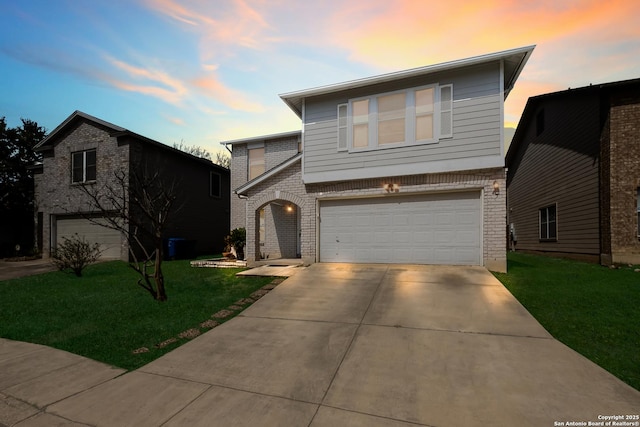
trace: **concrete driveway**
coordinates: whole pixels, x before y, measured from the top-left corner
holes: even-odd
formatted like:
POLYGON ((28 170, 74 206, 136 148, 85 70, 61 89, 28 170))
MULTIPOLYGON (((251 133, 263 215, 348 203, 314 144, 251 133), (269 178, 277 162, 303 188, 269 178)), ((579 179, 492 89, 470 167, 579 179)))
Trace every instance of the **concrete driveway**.
POLYGON ((599 422, 602 416, 639 414, 640 393, 552 338, 490 273, 481 267, 315 264, 295 274, 237 317, 134 372, 111 379, 46 406, 45 411, 16 425, 24 426, 47 425, 154 426, 410 426, 488 425, 553 426, 570 421, 599 422))
POLYGON ((47 259, 35 259, 37 260, 21 261, 10 261, 0 260, 0 281, 8 280, 27 276, 34 275, 56 270, 55 266, 47 259))

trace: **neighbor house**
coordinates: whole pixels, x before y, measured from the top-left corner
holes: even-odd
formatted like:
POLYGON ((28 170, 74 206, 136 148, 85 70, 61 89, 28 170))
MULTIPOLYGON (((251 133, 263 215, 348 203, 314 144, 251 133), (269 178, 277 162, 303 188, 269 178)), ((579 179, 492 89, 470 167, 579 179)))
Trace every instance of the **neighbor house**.
POLYGON ((508 219, 514 235, 512 247, 516 250, 546 253, 561 256, 576 257, 605 264, 618 263, 640 263, 640 79, 635 79, 572 89, 533 97, 528 100, 506 158, 508 170, 508 219))
POLYGON ((281 98, 302 121, 302 131, 222 142, 232 148, 232 189, 237 198, 231 204, 231 227, 247 227, 246 257, 250 264, 264 258, 296 256, 307 262, 398 263, 478 265, 497 271, 506 271, 506 203, 503 130, 504 102, 534 48, 530 46, 501 52, 283 94, 281 98))
POLYGON ((37 240, 44 257, 50 256, 51 251, 66 238, 77 234, 88 241, 101 244, 103 259, 129 260, 128 243, 120 232, 99 225, 101 212, 91 211, 83 187, 100 190, 107 185, 117 185, 116 173, 124 173, 132 186, 134 177, 154 177, 168 184, 175 183, 177 198, 174 211, 163 236, 177 242, 182 238, 190 242, 189 252, 213 254, 223 252, 225 236, 229 233, 230 193, 229 170, 204 159, 196 157, 77 110, 35 147, 43 156, 43 161, 35 170, 35 193, 37 216, 37 240))

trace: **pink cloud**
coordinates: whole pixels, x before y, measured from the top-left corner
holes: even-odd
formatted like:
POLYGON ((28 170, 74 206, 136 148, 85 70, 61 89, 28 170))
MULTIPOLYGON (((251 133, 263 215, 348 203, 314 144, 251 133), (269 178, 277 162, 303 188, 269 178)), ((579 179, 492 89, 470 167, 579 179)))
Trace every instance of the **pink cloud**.
POLYGON ((210 2, 179 2, 175 0, 143 0, 147 6, 158 13, 187 24, 192 27, 190 31, 194 31, 200 36, 200 54, 203 62, 215 61, 219 56, 231 56, 235 55, 234 49, 238 47, 253 49, 260 49, 272 42, 275 39, 267 34, 272 28, 262 13, 261 13, 246 0, 234 0, 210 2))
POLYGON ((202 91, 207 95, 211 97, 233 109, 248 112, 260 112, 265 109, 258 103, 249 99, 248 97, 239 91, 230 88, 226 86, 218 79, 211 76, 195 78, 191 83, 197 88, 202 91))
POLYGON ((166 102, 173 104, 179 104, 189 92, 184 83, 179 79, 172 77, 165 72, 153 69, 135 66, 114 58, 107 56, 104 59, 116 69, 124 73, 124 77, 106 77, 107 81, 114 86, 122 90, 134 92, 156 97, 166 102))
POLYGON ((329 19, 327 35, 334 35, 331 39, 332 44, 347 50, 352 60, 370 64, 383 68, 399 69, 438 62, 530 44, 556 43, 576 35, 586 40, 610 40, 615 41, 640 36, 640 27, 635 24, 636 17, 640 14, 640 3, 633 0, 613 0, 605 4, 591 0, 559 2, 555 1, 524 2, 513 0, 490 0, 482 2, 472 2, 457 0, 442 2, 370 0, 371 1, 346 5, 329 19))

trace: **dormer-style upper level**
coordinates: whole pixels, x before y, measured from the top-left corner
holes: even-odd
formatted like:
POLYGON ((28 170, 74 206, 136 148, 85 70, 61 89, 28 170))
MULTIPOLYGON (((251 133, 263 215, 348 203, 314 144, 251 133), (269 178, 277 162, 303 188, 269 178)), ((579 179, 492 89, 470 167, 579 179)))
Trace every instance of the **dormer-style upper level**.
POLYGON ((305 184, 357 179, 504 167, 504 102, 535 46, 529 46, 496 53, 321 87, 282 94, 281 97, 302 120, 302 177, 305 184))

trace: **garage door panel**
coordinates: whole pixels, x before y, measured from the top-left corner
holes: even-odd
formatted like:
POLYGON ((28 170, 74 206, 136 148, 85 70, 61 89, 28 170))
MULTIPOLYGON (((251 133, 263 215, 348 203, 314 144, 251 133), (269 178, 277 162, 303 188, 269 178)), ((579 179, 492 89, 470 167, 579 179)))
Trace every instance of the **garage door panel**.
POLYGON ((446 264, 470 264, 477 265, 481 263, 480 234, 481 227, 480 192, 360 199, 322 201, 320 205, 320 262, 368 262, 446 264), (337 226, 336 218, 355 218, 349 227, 337 226))
POLYGON ((413 237, 410 232, 398 232, 394 234, 392 240, 394 244, 398 245, 402 245, 407 243, 408 242, 413 242, 413 237))
POLYGON ((414 225, 431 225, 433 220, 431 215, 426 213, 418 213, 414 216, 413 221, 414 225))
POLYGON ((58 245, 64 242, 65 238, 70 239, 76 234, 91 244, 98 243, 102 252, 101 259, 120 259, 121 253, 121 234, 116 230, 111 229, 95 223, 88 219, 84 218, 58 218, 56 222, 56 244, 58 245))

